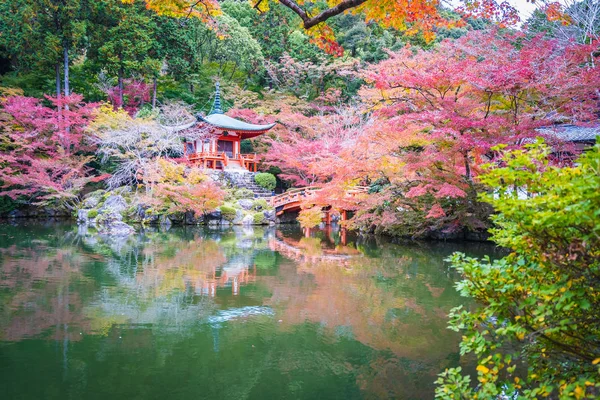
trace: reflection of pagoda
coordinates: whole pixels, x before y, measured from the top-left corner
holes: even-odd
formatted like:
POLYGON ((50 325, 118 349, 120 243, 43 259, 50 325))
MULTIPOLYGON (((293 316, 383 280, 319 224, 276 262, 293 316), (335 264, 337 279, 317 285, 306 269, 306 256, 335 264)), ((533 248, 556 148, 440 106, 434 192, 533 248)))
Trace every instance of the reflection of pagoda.
POLYGON ((206 276, 201 289, 201 294, 215 297, 217 288, 231 286, 233 296, 239 294, 240 285, 244 285, 256 281, 256 268, 254 265, 251 271, 249 265, 241 260, 232 259, 223 266, 214 269, 212 274, 206 276))

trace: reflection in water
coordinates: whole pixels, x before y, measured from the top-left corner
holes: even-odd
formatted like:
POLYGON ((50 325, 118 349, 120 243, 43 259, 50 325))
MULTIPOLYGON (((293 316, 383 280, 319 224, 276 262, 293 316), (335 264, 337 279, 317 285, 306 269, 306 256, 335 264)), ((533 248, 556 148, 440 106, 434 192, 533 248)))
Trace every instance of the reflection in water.
POLYGON ((225 231, 186 227, 167 231, 150 230, 125 239, 101 237, 68 225, 36 225, 0 226, 0 392, 11 398, 191 398, 222 399, 309 398, 432 398, 436 373, 459 362, 458 337, 446 329, 448 310, 461 303, 443 259, 456 250, 479 254, 494 251, 490 246, 435 243, 415 245, 393 245, 379 238, 364 239, 336 229, 307 232, 291 227, 284 230, 235 228, 225 231))

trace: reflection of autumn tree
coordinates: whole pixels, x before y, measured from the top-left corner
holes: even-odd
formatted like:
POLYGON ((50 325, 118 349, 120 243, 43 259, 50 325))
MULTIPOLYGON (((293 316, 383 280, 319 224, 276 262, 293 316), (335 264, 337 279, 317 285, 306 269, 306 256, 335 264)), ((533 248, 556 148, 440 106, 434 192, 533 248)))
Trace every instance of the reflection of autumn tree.
MULTIPOLYGON (((28 369, 16 362, 21 372, 11 372, 9 393, 19 393, 33 374, 53 385, 57 381, 66 397, 106 397, 116 391, 120 397, 170 397, 175 392, 188 399, 201 392, 209 398, 431 398, 436 373, 458 362, 457 339, 445 330, 447 310, 460 302, 441 260, 459 247, 451 245, 401 246, 388 244, 380 239, 364 239, 334 231, 313 231, 308 238, 300 230, 278 233, 272 230, 253 229, 218 230, 198 228, 178 228, 167 231, 148 231, 121 240, 78 232, 74 227, 16 228, 7 234, 0 233, 0 322, 1 340, 19 341, 3 354, 12 362, 24 356, 13 348, 26 348, 28 369), (42 337, 57 340, 51 344, 21 339, 42 337), (43 371, 51 365, 63 366, 44 375, 43 371)), ((31 387, 32 398, 41 398, 38 388, 31 387)))
MULTIPOLYGON (((445 272, 442 259, 453 250, 449 247, 438 249, 386 245, 381 243, 376 247, 376 256, 330 257, 319 244, 320 240, 312 236, 313 245, 306 248, 307 238, 295 241, 298 252, 307 252, 305 257, 297 257, 289 250, 283 253, 290 256, 298 263, 281 264, 279 273, 286 276, 272 283, 273 294, 269 302, 279 313, 285 327, 290 329, 305 322, 316 323, 334 335, 347 335, 373 349, 384 352, 391 351, 394 356, 390 359, 389 354, 375 357, 369 364, 361 367, 358 376, 358 384, 369 393, 378 393, 382 397, 399 398, 413 392, 413 398, 426 397, 424 393, 429 393, 436 375, 452 361, 456 361, 459 338, 446 330, 446 316, 454 305, 461 302, 445 272), (423 377, 422 383, 414 381, 415 374, 423 377)), ((368 254, 370 245, 363 243, 357 247, 368 254)), ((281 242, 273 248, 283 249, 281 242)), ((293 241, 288 240, 284 243, 290 246, 293 241)))
POLYGON ((52 241, 30 241, 27 227, 15 227, 15 234, 9 238, 0 236, 0 299, 2 306, 0 313, 0 325, 4 340, 17 340, 50 332, 58 339, 68 336, 79 340, 81 332, 108 333, 113 325, 128 322, 148 323, 172 321, 193 323, 203 316, 208 316, 215 308, 214 302, 204 297, 215 297, 218 287, 228 287, 235 295, 241 286, 253 280, 252 260, 256 249, 266 248, 266 242, 261 246, 262 232, 240 235, 236 232, 212 235, 200 230, 177 230, 173 232, 151 232, 126 238, 105 238, 95 235, 83 234, 69 227, 51 226, 41 231, 52 241), (249 239, 245 249, 239 246, 249 239))
POLYGON ((76 284, 71 281, 72 276, 80 276, 80 269, 83 257, 71 248, 59 249, 49 252, 49 248, 43 245, 21 248, 13 245, 7 248, 0 248, 0 257, 2 267, 0 275, 0 291, 4 293, 0 298, 2 303, 0 317, 0 332, 2 332, 2 339, 11 341, 46 333, 57 340, 76 340, 80 338, 79 329, 70 329, 74 325, 84 330, 88 328, 88 322, 82 313, 83 298, 78 288, 88 286, 90 282, 83 280, 76 280, 76 284))

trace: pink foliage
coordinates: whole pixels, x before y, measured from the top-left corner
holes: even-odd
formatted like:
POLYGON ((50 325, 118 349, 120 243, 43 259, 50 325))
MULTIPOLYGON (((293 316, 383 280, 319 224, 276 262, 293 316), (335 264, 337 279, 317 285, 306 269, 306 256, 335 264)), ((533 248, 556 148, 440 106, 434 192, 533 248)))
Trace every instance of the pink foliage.
POLYGON ((115 109, 122 107, 131 115, 135 114, 141 106, 150 101, 152 90, 152 85, 147 84, 144 82, 135 80, 125 80, 123 87, 123 102, 121 102, 121 91, 118 85, 106 91, 109 100, 115 109))
POLYGON ((446 214, 442 207, 438 204, 434 204, 431 208, 426 216, 426 218, 430 219, 431 218, 441 218, 446 216, 446 214))
MULTIPOLYGON (((407 47, 389 54, 389 58, 368 68, 361 77, 368 83, 360 90, 361 105, 341 109, 327 109, 327 114, 310 117, 295 113, 280 113, 277 118, 283 128, 269 140, 271 147, 263 161, 282 170, 281 176, 297 186, 316 185, 324 188, 320 195, 327 193, 331 202, 349 207, 339 195, 351 184, 363 185, 378 181, 386 182, 387 189, 375 184, 376 190, 358 203, 355 222, 369 226, 402 224, 412 212, 419 221, 424 215, 431 219, 447 216, 436 229, 459 229, 466 223, 478 229, 486 227, 477 216, 482 208, 475 209, 479 175, 484 164, 496 162, 497 152, 491 149, 501 144, 511 148, 520 148, 540 135, 538 128, 561 122, 580 124, 596 120, 600 107, 600 61, 589 61, 598 45, 564 45, 540 36, 530 38, 519 32, 506 34, 499 31, 475 31, 457 40, 447 40, 430 50, 407 47), (364 123, 359 116, 370 114, 371 123, 364 123)), ((283 65, 289 73, 275 75, 282 80, 288 79, 288 86, 302 87, 302 76, 292 59, 283 65)), ((330 104, 329 93, 325 93, 318 99, 325 105, 330 104)))
POLYGON ((45 97, 52 106, 46 106, 40 99, 18 96, 5 99, 1 112, 0 129, 3 133, 1 150, 0 181, 3 181, 2 194, 14 199, 27 195, 30 199, 42 202, 56 200, 62 197, 73 197, 73 190, 87 182, 85 163, 90 159, 82 154, 93 150, 84 142, 84 130, 92 118, 96 104, 84 103, 81 95, 73 94, 62 98, 45 97))
POLYGON ((466 192, 456 186, 447 183, 443 183, 435 195, 436 198, 462 198, 467 196, 466 192))

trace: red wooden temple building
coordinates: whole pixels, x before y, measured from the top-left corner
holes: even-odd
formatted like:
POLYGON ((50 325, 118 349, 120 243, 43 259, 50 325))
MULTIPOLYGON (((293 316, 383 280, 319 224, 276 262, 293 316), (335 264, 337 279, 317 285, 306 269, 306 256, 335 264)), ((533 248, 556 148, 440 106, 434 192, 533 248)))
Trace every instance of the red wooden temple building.
POLYGON ((221 107, 220 86, 217 82, 213 107, 206 117, 198 116, 199 121, 205 123, 217 134, 215 138, 208 140, 185 141, 184 146, 184 154, 192 163, 202 165, 206 168, 217 169, 243 169, 256 172, 258 160, 255 154, 241 154, 241 141, 259 136, 265 133, 275 126, 275 123, 263 125, 248 123, 225 115, 221 107))

